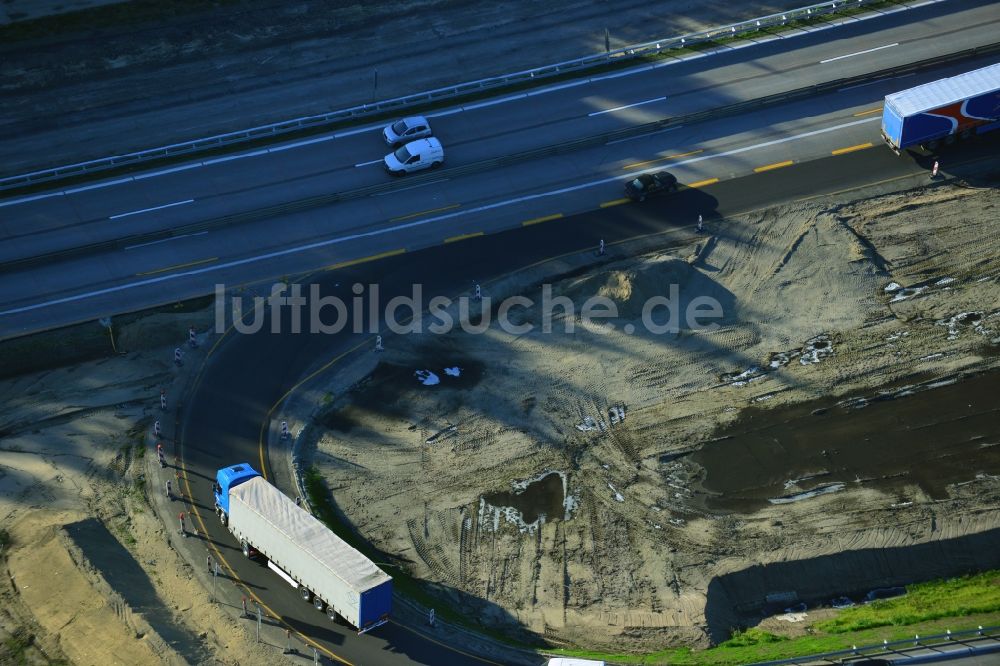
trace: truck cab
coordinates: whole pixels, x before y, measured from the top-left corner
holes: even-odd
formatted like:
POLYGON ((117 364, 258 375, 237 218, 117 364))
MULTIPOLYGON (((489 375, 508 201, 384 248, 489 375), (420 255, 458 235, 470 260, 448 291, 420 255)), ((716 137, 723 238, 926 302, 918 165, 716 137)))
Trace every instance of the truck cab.
POLYGON ((230 489, 254 478, 261 476, 249 463, 242 463, 217 470, 215 483, 213 489, 216 512, 224 526, 228 524, 230 489))

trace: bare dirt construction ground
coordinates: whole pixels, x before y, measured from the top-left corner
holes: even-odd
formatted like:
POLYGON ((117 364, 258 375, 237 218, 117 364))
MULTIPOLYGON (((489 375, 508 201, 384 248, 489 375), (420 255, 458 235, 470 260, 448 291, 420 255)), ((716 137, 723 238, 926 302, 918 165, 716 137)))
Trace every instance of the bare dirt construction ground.
POLYGON ((1000 421, 995 400, 997 373, 963 378, 998 366, 1000 337, 1000 194, 992 186, 941 185, 839 205, 817 203, 782 206, 726 221, 687 247, 602 264, 586 274, 553 280, 553 296, 569 296, 578 308, 593 295, 609 298, 619 316, 587 322, 557 317, 549 334, 542 332, 541 286, 518 285, 516 277, 483 288, 487 296, 528 295, 537 305, 513 309, 512 322, 534 324, 533 331, 510 334, 494 323, 483 333, 390 337, 376 367, 318 418, 315 460, 346 517, 383 552, 397 554, 415 577, 431 581, 478 622, 529 630, 554 642, 622 650, 705 644, 801 599, 813 603, 882 586, 995 564, 1000 520, 1000 421), (669 295, 669 285, 678 285, 681 310, 696 296, 714 297, 723 311, 716 330, 652 334, 641 324, 642 307, 650 297, 669 295))
POLYGON ((189 323, 205 328, 210 314, 157 314, 130 323, 119 331, 118 344, 132 351, 124 355, 6 379, 0 382, 0 522, 11 540, 0 559, 4 571, 0 585, 0 637, 0 663, 48 663, 65 659, 75 664, 107 664, 259 663, 267 657, 256 650, 248 634, 208 599, 205 588, 170 544, 170 536, 150 506, 151 494, 160 490, 152 445, 149 433, 154 419, 165 418, 159 408, 159 387, 171 388, 178 379, 169 348, 143 348, 141 344, 163 344, 161 337, 184 339, 189 323), (113 562, 112 571, 101 571, 100 561, 113 562))

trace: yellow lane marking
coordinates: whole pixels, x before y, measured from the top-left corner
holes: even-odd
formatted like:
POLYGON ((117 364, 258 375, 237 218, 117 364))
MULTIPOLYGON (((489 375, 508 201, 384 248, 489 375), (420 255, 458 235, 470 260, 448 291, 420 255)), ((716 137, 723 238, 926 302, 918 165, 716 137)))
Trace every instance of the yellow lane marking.
MULTIPOLYGON (((926 171, 920 171, 862 184, 827 193, 812 195, 795 200, 795 202, 800 202, 852 192, 866 188, 911 178, 920 177, 926 178, 926 171)), ((986 161, 993 159, 992 155, 979 157, 957 162, 951 167, 965 166, 986 161)))
POLYGON ((869 148, 873 147, 873 143, 869 142, 839 149, 833 150, 831 154, 835 156, 869 148))
POLYGON ((599 208, 606 208, 615 206, 630 202, 629 198, 620 198, 622 199, 617 199, 601 203, 599 208))
POLYGON ((851 114, 855 117, 873 114, 874 113, 878 113, 882 111, 882 107, 871 109, 851 114))
MULTIPOLYGON (((228 572, 234 584, 240 588, 248 599, 252 600, 306 644, 313 647, 346 666, 355 666, 351 662, 338 655, 289 624, 281 616, 272 609, 244 582, 238 576, 215 541, 206 538, 206 543, 213 552, 216 561, 221 563, 228 572)), ((197 505, 193 500, 194 496, 183 455, 184 442, 182 430, 174 435, 179 446, 178 457, 181 479, 186 489, 188 512, 189 516, 193 515, 199 525, 201 534, 207 535, 208 531, 203 517, 197 505)), ((235 328, 231 325, 208 352, 205 359, 198 371, 191 388, 192 395, 196 392, 202 381, 208 358, 215 352, 221 342, 235 328)))
MULTIPOLYGON (((357 351, 363 347, 368 347, 372 344, 370 340, 365 340, 338 355, 298 382, 276 401, 272 404, 261 426, 258 443, 262 474, 265 467, 264 462, 266 432, 275 410, 287 400, 290 395, 319 375, 325 372, 347 356, 357 351)), ((466 652, 450 644, 439 641, 415 629, 390 618, 390 622, 411 632, 422 638, 455 652, 485 663, 501 666, 499 662, 495 662, 481 656, 466 652)), ((328 651, 323 650, 335 658, 341 659, 328 651)), ((213 543, 213 548, 218 552, 213 543)))
POLYGON ((484 663, 496 666, 502 666, 501 662, 496 662, 479 655, 476 655, 457 648, 454 645, 440 641, 409 626, 402 624, 391 618, 389 622, 407 630, 423 639, 434 643, 450 650, 484 663))
POLYGON ((688 184, 688 187, 693 188, 697 188, 702 187, 713 184, 719 182, 719 178, 712 178, 703 180, 688 184))
MULTIPOLYGON (((323 652, 333 659, 348 666, 354 666, 351 662, 341 657, 299 631, 286 622, 281 616, 272 609, 240 579, 214 541, 206 538, 207 543, 214 553, 215 560, 221 563, 228 572, 232 580, 242 589, 246 596, 266 611, 268 615, 278 621, 305 643, 323 652)), ((209 533, 200 512, 192 499, 194 497, 184 462, 180 461, 181 477, 185 485, 190 510, 188 514, 194 514, 200 527, 200 533, 205 536, 209 533)))
POLYGON ((637 163, 630 164, 623 166, 623 169, 632 169, 639 168, 643 166, 673 159, 695 155, 704 152, 703 148, 695 151, 671 155, 664 157, 637 163))
POLYGON ((789 166, 795 163, 791 160, 787 160, 787 161, 776 163, 755 168, 754 171, 758 173, 780 168, 789 166))
POLYGON ((561 218, 564 217, 562 213, 554 214, 530 219, 522 222, 522 226, 528 226, 536 224, 561 218))
POLYGON ((481 231, 478 232, 470 233, 455 236, 444 239, 444 243, 449 243, 456 242, 468 239, 486 235, 481 231))
POLYGON ((323 269, 327 271, 340 269, 381 259, 402 254, 406 252, 406 248, 399 248, 401 249, 392 250, 378 254, 362 258, 347 261, 332 265, 323 269))
POLYGON ((389 220, 393 222, 419 217, 425 215, 449 210, 460 207, 462 204, 453 204, 447 206, 423 211, 402 216, 392 218, 389 220))
POLYGON ((136 276, 146 276, 190 267, 213 262, 218 261, 219 257, 214 257, 205 259, 167 267, 145 272, 137 273, 136 276))

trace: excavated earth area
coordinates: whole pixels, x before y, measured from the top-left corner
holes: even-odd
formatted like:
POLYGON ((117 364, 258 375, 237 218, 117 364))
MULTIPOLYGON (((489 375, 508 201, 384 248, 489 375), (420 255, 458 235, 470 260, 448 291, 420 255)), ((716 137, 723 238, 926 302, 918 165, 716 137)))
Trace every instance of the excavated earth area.
MULTIPOLYGON (((337 396, 316 420, 314 459, 344 514, 365 537, 478 621, 567 643, 622 650, 708 644, 799 600, 815 605, 832 597, 1000 564, 1000 421, 996 404, 1000 340, 1000 194, 992 187, 940 185, 844 204, 795 204, 763 210, 721 223, 714 236, 663 252, 602 264, 587 274, 551 280, 553 296, 567 296, 577 305, 601 295, 617 306, 618 316, 589 323, 557 316, 550 333, 543 332, 540 306, 513 309, 513 323, 535 324, 532 331, 511 335, 494 323, 484 332, 390 337, 375 369, 337 396), (698 296, 712 297, 722 310, 717 329, 650 333, 640 320, 647 298, 668 295, 675 284, 682 309, 698 296)), ((540 304, 542 285, 518 289, 540 304)))
MULTIPOLYGON (((153 496, 162 493, 163 475, 173 472, 156 467, 151 432, 154 420, 174 417, 159 410, 158 389, 166 386, 172 402, 177 396, 183 375, 170 361, 173 344, 185 338, 189 324, 205 331, 213 320, 212 313, 154 313, 119 327, 115 342, 123 354, 0 380, 0 524, 8 542, 0 545, 0 663, 30 664, 131 665, 139 664, 262 663, 275 660, 274 649, 254 642, 249 630, 210 600, 204 576, 201 580, 171 542, 178 538, 152 509, 153 496)), ((17 341, 3 343, 3 361, 12 365, 11 354, 42 354, 29 339, 11 352, 17 341)), ((69 343, 99 329, 91 322, 59 333, 69 343)), ((164 437, 168 452, 173 443, 164 437)))

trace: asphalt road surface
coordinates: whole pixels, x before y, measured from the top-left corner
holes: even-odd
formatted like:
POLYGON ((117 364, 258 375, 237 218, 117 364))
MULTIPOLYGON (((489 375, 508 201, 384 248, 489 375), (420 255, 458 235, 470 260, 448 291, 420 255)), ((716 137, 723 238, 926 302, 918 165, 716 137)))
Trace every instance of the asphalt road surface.
MULTIPOLYGON (((284 3, 271 0, 248 0, 237 3, 188 3, 177 8, 121 7, 124 16, 145 15, 145 21, 106 26, 91 13, 83 29, 46 35, 45 44, 3 42, 6 83, 0 90, 0 170, 5 175, 183 141, 363 104, 604 52, 605 29, 609 29, 611 49, 801 6, 801 0, 745 0, 739 3, 706 3, 699 0, 602 0, 549 0, 543 3, 514 0, 424 0, 403 5, 385 0, 335 4, 319 0, 284 3)), ((66 0, 6 0, 0 13, 43 12, 53 5, 66 12, 66 0)))
MULTIPOLYGON (((787 40, 781 40, 575 86, 564 84, 543 94, 511 97, 437 113, 432 122, 446 149, 446 166, 436 179, 413 186, 404 178, 377 195, 148 243, 137 242, 114 250, 25 269, 9 269, 0 285, 0 338, 211 292, 214 284, 239 285, 390 252, 409 251, 468 234, 489 234, 556 215, 570 215, 620 201, 623 180, 634 174, 670 167, 683 184, 698 187, 760 170, 784 168, 834 152, 870 149, 884 152, 878 134, 880 100, 888 92, 987 64, 977 60, 843 90, 826 96, 479 173, 452 176, 448 168, 506 154, 825 81, 991 42, 999 19, 992 7, 976 6, 914 22, 920 11, 937 11, 944 3, 787 40)), ((391 180, 378 165, 387 150, 375 127, 365 127, 309 140, 65 190, 0 201, 1 262, 184 225, 391 180)))

